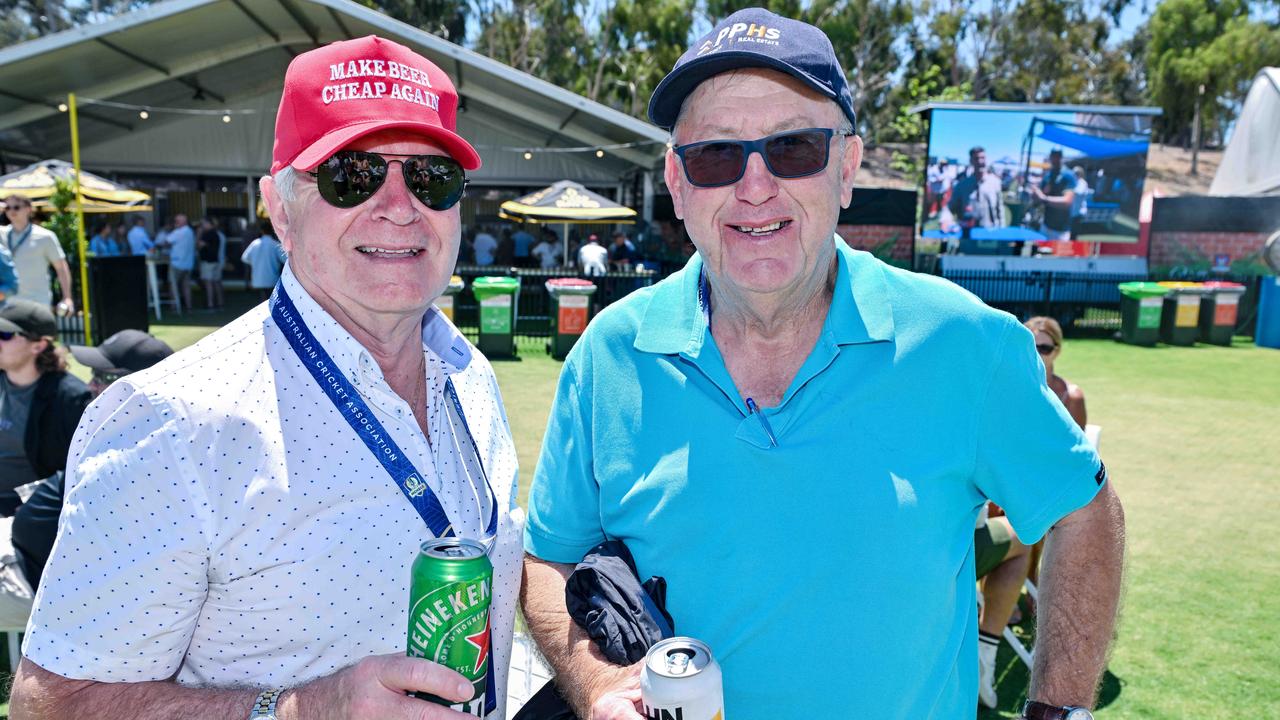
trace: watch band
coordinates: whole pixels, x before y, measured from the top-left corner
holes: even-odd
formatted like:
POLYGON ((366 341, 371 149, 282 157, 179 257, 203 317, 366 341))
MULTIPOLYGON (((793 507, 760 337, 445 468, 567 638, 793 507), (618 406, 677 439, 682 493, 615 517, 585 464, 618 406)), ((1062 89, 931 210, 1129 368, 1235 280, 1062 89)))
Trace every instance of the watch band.
POLYGON ((1021 715, 1024 720, 1066 720, 1074 710, 1084 710, 1088 717, 1092 717, 1085 708, 1074 706, 1056 706, 1027 699, 1023 707, 1021 715))
POLYGON ((260 693, 255 701, 253 708, 249 716, 249 720, 276 720, 276 711, 278 699, 285 690, 279 688, 266 690, 260 693))

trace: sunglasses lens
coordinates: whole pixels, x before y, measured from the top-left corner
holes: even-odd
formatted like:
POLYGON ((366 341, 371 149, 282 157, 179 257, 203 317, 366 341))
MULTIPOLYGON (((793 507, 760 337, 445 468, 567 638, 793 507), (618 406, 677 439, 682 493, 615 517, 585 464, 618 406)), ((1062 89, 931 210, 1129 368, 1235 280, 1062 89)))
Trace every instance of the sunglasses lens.
POLYGON ((422 203, 432 210, 441 211, 451 208, 462 198, 466 185, 465 173, 459 164, 451 158, 442 156, 418 156, 404 160, 403 166, 404 179, 408 188, 422 203))
POLYGON ((7 341, 11 340, 15 337, 16 333, 3 331, 0 331, 0 341, 7 341))
POLYGON ((741 142, 711 142, 696 145, 686 149, 683 154, 683 162, 688 179, 694 185, 708 187, 727 185, 737 181, 743 174, 746 162, 745 147, 741 142))
POLYGON ((321 196, 332 205, 342 208, 354 207, 368 200, 384 183, 387 171, 387 162, 378 154, 355 151, 340 151, 316 168, 317 187, 321 196))
POLYGON ((829 141, 826 133, 815 130, 807 130, 775 136, 766 142, 764 155, 770 169, 777 177, 792 178, 815 174, 826 167, 828 159, 829 141))

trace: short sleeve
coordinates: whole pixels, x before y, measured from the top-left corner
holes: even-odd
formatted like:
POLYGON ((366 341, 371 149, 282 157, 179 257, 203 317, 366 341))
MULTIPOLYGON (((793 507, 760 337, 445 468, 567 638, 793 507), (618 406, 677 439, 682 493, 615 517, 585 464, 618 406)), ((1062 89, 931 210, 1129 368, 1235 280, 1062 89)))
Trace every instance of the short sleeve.
POLYGON ((1106 480, 1106 472, 1094 448, 1046 383, 1044 367, 1034 349, 1034 339, 1030 332, 1010 318, 993 365, 991 381, 978 415, 976 463, 974 481, 981 492, 1004 509, 1021 541, 1034 544, 1059 519, 1090 502, 1106 480))
POLYGON ((549 562, 576 563, 593 547, 606 539, 600 523, 599 490, 593 471, 592 439, 589 431, 591 414, 589 400, 576 370, 573 354, 562 370, 529 497, 524 548, 531 554, 549 562))
POLYGON ((57 537, 38 592, 25 641, 24 654, 41 667, 68 678, 109 682, 132 682, 167 679, 177 671, 185 655, 206 596, 208 571, 206 528, 208 506, 189 476, 188 460, 175 450, 184 434, 174 412, 124 388, 113 387, 88 412, 75 440, 66 482, 68 488, 57 537))
POLYGON ((66 260, 65 254, 55 235, 51 233, 46 236, 43 244, 44 254, 47 262, 52 263, 57 261, 66 260))

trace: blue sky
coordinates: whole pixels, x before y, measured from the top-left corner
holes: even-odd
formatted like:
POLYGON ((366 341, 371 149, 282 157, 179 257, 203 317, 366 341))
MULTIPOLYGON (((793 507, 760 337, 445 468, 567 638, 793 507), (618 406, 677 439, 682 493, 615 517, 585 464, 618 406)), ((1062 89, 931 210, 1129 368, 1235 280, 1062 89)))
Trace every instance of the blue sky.
MULTIPOLYGON (((1008 156, 1016 161, 1020 158, 1022 143, 1034 117, 1072 123, 1076 116, 1071 112, 1022 112, 935 110, 932 114, 929 155, 957 160, 961 165, 968 163, 968 150, 975 145, 984 146, 989 164, 1008 156)), ((1043 140, 1037 140, 1033 146, 1033 156, 1037 159, 1048 153, 1050 146, 1043 140)))

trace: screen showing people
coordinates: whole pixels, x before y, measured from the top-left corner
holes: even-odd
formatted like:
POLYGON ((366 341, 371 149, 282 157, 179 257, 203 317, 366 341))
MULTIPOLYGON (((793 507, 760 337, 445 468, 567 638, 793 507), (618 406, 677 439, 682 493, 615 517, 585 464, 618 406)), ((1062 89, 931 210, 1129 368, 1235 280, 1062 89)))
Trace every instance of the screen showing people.
POLYGON ((1019 251, 1065 255, 1093 254, 1099 243, 1136 243, 1138 238, 1138 211, 1145 179, 1151 116, 1143 114, 1013 110, 1003 109, 936 109, 932 111, 923 203, 923 237, 939 241, 942 252, 974 254, 1012 254, 1019 251))

